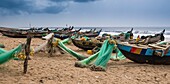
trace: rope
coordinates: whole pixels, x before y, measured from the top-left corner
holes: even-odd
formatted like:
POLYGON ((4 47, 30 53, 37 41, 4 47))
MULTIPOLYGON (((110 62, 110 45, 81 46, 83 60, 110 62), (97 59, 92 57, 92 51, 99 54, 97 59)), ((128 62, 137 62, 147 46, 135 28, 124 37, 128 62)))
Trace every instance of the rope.
POLYGON ((52 41, 53 47, 57 47, 58 46, 60 41, 62 40, 59 39, 54 39, 53 43, 52 41))
MULTIPOLYGON (((26 59, 25 50, 20 51, 22 52, 16 53, 14 55, 15 59, 25 60, 26 59)), ((33 56, 34 56, 34 49, 32 47, 30 50, 30 54, 28 55, 33 56)))

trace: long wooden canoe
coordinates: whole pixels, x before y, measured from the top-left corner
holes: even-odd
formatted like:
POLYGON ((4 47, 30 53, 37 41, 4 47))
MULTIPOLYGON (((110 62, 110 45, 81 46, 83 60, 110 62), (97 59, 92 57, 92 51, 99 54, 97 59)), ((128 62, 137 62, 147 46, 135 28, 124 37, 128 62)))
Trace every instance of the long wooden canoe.
POLYGON ((137 44, 139 45, 134 44, 122 43, 118 43, 118 47, 121 52, 122 52, 125 57, 135 62, 140 63, 158 64, 170 64, 170 49, 169 51, 170 46, 169 48, 170 45, 164 45, 167 47, 158 47, 155 45, 150 46, 148 45, 143 45, 137 44))
POLYGON ((79 48, 80 48, 84 50, 91 50, 97 46, 100 47, 102 46, 102 42, 97 42, 87 41, 76 39, 72 39, 73 44, 79 48))

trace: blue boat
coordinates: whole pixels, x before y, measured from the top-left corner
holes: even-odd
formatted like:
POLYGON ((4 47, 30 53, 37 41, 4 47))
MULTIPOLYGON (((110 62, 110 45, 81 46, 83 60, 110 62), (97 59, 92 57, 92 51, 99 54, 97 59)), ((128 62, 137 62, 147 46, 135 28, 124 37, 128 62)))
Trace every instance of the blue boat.
POLYGON ((54 34, 54 37, 58 38, 62 40, 68 38, 69 36, 70 35, 62 34, 54 34))

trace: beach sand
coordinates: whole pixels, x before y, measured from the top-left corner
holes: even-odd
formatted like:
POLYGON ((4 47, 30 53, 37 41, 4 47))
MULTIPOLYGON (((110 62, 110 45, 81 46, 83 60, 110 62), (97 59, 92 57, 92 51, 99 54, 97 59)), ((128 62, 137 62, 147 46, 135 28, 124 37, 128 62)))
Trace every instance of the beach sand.
MULTIPOLYGON (((170 66, 168 65, 159 65, 139 64, 135 63, 127 59, 126 60, 118 61, 114 61, 110 60, 107 66, 107 68, 106 72, 94 71, 92 71, 88 68, 78 68, 74 66, 74 65, 77 60, 77 59, 70 55, 66 53, 67 54, 61 54, 55 55, 52 57, 48 57, 49 54, 44 52, 40 52, 31 57, 32 59, 28 61, 28 70, 27 74, 23 74, 23 65, 24 61, 20 61, 12 60, 9 61, 4 64, 0 65, 0 84, 166 84, 170 84, 170 80, 167 79, 170 78, 170 66)), ((19 43, 23 43, 27 40, 24 38, 11 38, 4 36, 0 35, 0 43, 4 44, 6 46, 5 50, 9 50, 16 47, 19 43)), ((33 38, 32 41, 31 46, 34 47, 46 41, 39 39, 41 38, 33 38)), ((70 48, 82 54, 87 55, 85 51, 84 53, 81 49, 79 49, 72 44, 67 46, 70 47, 70 48)))

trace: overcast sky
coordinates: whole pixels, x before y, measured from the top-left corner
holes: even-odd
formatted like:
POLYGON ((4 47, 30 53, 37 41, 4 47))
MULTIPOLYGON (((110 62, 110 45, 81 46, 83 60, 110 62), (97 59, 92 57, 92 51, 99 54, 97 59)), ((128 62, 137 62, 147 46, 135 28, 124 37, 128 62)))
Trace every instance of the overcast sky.
POLYGON ((156 27, 160 27, 164 26, 165 27, 169 26, 170 28, 170 0, 0 0, 0 26, 13 27, 28 27, 30 23, 33 26, 40 27, 42 26, 47 27, 65 26, 66 24, 70 25, 79 26, 93 26, 101 27, 99 26, 109 27, 113 27, 117 26, 124 27, 151 27, 149 26, 156 27))

